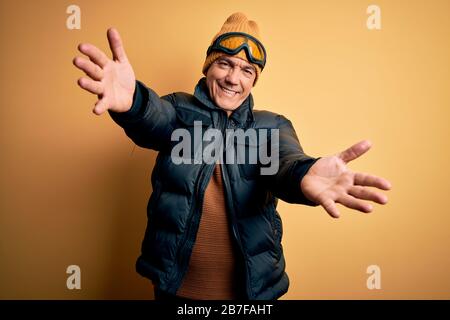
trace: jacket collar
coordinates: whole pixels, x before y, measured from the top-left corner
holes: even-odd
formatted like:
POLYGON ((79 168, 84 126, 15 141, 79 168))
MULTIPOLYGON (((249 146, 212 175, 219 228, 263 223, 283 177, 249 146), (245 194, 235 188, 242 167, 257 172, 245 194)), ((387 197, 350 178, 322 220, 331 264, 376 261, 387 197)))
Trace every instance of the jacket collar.
MULTIPOLYGON (((253 98, 251 92, 245 101, 236 109, 232 113, 229 118, 234 120, 242 126, 247 122, 253 122, 253 111, 252 113, 253 105, 253 98)), ((203 105, 209 109, 214 110, 221 110, 221 108, 217 106, 211 98, 210 99, 209 91, 206 84, 206 77, 202 77, 199 81, 195 88, 194 95, 203 105)))

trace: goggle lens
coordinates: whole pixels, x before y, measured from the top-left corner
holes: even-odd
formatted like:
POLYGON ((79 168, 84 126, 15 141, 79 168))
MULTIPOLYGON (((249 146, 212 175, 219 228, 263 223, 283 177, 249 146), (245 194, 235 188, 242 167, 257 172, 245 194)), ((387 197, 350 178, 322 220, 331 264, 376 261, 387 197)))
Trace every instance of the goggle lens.
POLYGON ((242 45, 247 44, 250 52, 251 56, 256 60, 262 61, 264 58, 264 52, 262 48, 254 41, 244 36, 238 35, 232 35, 232 36, 222 39, 219 43, 219 45, 230 50, 235 50, 242 46, 242 45))

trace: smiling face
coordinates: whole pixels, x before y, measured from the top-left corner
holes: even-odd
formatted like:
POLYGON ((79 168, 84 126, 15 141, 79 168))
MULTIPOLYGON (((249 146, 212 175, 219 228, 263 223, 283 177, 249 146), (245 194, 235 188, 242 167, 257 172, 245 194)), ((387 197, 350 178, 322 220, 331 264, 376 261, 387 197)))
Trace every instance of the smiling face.
POLYGON ((210 96, 217 106, 227 111, 228 116, 229 115, 242 104, 249 95, 253 86, 256 76, 256 71, 253 65, 240 58, 225 55, 220 57, 212 63, 207 72, 206 77, 206 82, 210 96))

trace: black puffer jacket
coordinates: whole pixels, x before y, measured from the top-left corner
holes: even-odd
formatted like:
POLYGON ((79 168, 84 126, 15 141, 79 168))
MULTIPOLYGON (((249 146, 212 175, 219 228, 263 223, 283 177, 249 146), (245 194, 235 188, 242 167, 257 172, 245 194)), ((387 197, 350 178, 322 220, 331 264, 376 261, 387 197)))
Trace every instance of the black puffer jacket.
POLYGON ((317 159, 305 155, 290 121, 284 117, 270 112, 253 110, 253 99, 251 95, 229 116, 210 99, 205 79, 203 77, 196 86, 194 95, 183 93, 175 93, 160 97, 152 90, 137 81, 132 109, 124 113, 109 112, 112 118, 138 146, 160 151, 152 174, 153 192, 149 200, 147 209, 148 223, 142 246, 142 253, 136 264, 137 272, 153 281, 162 291, 175 294, 180 285, 187 268, 199 225, 204 192, 214 169, 214 164, 174 164, 171 158, 171 150, 175 143, 170 139, 174 129, 183 128, 193 132, 194 121, 202 121, 203 129, 216 128, 223 132, 228 128, 279 129, 279 169, 276 175, 260 175, 259 164, 222 164, 223 180, 227 206, 233 237, 239 249, 242 273, 245 277, 243 290, 249 299, 276 299, 286 292, 289 285, 281 243, 282 233, 282 222, 276 208, 278 198, 291 203, 314 205, 303 196, 300 187, 300 180, 317 159))

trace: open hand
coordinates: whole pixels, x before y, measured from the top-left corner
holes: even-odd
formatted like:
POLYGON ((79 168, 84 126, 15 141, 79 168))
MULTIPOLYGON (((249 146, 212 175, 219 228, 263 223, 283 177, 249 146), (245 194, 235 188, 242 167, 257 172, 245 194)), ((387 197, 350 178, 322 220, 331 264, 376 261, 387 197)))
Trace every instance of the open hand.
POLYGON ((132 67, 128 60, 118 31, 111 27, 107 32, 107 36, 113 59, 111 59, 103 52, 92 44, 83 43, 78 46, 79 51, 89 57, 89 60, 83 57, 74 57, 73 64, 78 68, 85 72, 88 77, 83 77, 78 80, 78 85, 87 91, 98 96, 98 100, 93 109, 94 114, 100 115, 108 109, 117 112, 126 112, 131 108, 135 86, 135 75, 132 67))
POLYGON ((371 142, 364 140, 352 146, 339 154, 322 158, 315 162, 301 181, 301 189, 305 196, 310 200, 321 205, 333 218, 339 218, 340 214, 336 204, 339 203, 349 208, 358 210, 367 213, 373 210, 372 204, 363 200, 369 200, 381 204, 386 204, 388 200, 387 196, 367 187, 373 187, 384 190, 389 190, 391 186, 390 182, 380 177, 374 176, 369 174, 354 172, 347 167, 347 163, 361 156, 371 148, 371 142))

